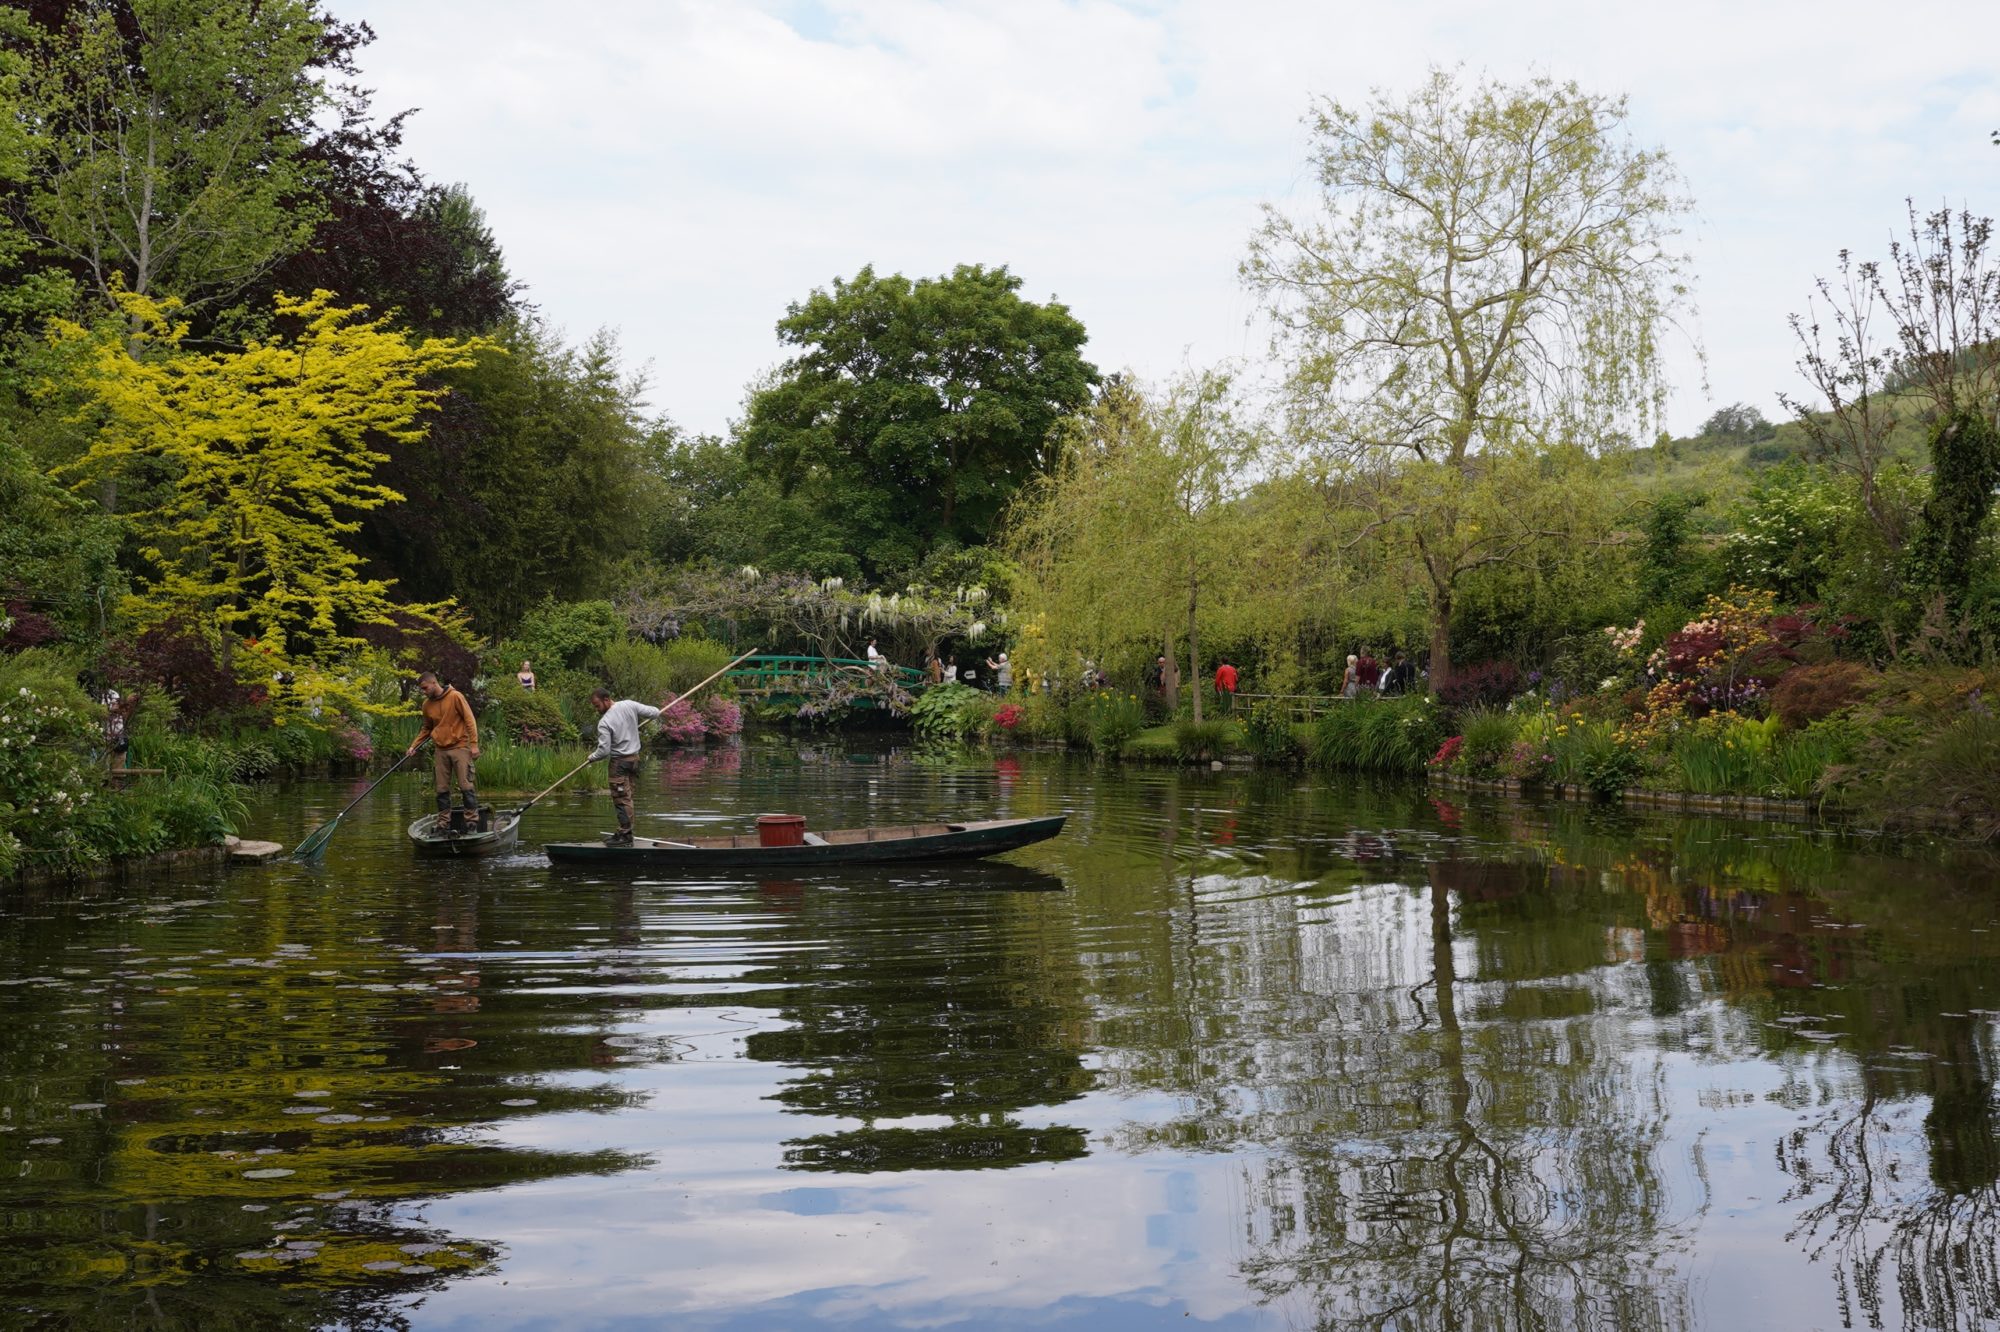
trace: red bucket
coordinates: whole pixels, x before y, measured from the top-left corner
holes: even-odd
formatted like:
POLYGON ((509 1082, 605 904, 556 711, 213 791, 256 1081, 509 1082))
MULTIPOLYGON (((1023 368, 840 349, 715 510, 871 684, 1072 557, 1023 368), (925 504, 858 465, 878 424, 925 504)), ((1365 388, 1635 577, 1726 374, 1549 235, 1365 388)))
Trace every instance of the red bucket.
POLYGON ((756 818, 760 846, 771 847, 800 846, 804 844, 805 822, 804 816, 789 814, 763 814, 756 818))

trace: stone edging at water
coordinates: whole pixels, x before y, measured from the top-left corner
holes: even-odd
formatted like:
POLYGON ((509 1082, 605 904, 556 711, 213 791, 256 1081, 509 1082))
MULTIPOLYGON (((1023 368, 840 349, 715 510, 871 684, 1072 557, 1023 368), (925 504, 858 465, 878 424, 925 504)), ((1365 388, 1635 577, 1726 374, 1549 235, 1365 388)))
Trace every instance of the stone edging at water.
MULTIPOLYGON (((1628 787, 1618 794, 1627 805, 1683 812, 1721 814, 1759 820, 1811 822, 1825 818, 1829 812, 1818 801, 1747 796, 1721 796, 1628 787)), ((1517 796, 1536 794, 1560 800, 1593 800, 1595 795, 1586 785, 1525 783, 1514 779, 1479 779, 1456 774, 1432 772, 1428 778, 1430 786, 1517 796)))

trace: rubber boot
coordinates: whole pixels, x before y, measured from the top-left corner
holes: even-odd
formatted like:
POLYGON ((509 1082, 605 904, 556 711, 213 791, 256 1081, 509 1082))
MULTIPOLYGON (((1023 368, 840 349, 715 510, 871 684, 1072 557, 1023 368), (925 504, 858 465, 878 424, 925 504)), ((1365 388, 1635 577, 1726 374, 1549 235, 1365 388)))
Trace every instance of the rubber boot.
POLYGON ((478 806, 476 794, 471 788, 460 791, 460 805, 459 818, 463 830, 468 833, 476 832, 478 828, 478 806))

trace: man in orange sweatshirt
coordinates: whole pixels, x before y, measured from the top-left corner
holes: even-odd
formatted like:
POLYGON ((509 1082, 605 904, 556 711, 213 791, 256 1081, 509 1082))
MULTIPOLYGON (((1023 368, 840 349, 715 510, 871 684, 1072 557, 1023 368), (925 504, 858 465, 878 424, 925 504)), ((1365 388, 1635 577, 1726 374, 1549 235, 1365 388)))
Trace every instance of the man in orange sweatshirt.
POLYGON ((433 672, 425 672, 417 682, 425 700, 422 705, 424 724, 405 755, 413 755, 426 738, 432 740, 437 810, 442 824, 450 803, 450 789, 454 782, 460 791, 461 808, 467 811, 468 824, 477 818, 478 803, 475 788, 475 764, 479 751, 477 723, 469 703, 455 688, 441 683, 433 672))

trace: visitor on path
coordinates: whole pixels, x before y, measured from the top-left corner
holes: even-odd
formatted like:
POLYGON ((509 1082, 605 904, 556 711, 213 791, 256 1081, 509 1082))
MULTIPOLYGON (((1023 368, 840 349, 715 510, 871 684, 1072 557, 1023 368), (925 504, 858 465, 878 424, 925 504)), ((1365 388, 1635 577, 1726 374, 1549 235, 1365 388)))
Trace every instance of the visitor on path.
POLYGON ((459 790, 460 808, 476 819, 477 804, 475 770, 479 749, 477 721, 469 704, 458 690, 441 682, 435 673, 426 671, 419 677, 418 686, 423 697, 422 714, 425 722, 404 756, 413 756, 426 738, 432 742, 436 808, 441 824, 450 808, 450 794, 453 784, 459 790))
POLYGON ((1401 651, 1397 650, 1392 653, 1391 662, 1383 674, 1379 690, 1386 696, 1401 695, 1409 689, 1414 677, 1414 668, 1401 651))
POLYGON ((956 662, 955 655, 945 658, 944 676, 946 683, 958 683, 960 676, 960 672, 956 662))
POLYGON ((928 656, 926 667, 926 677, 929 683, 934 686, 943 683, 945 677, 943 664, 934 650, 928 656))
POLYGON ((1003 652, 999 653, 997 659, 987 659, 986 665, 994 682, 994 687, 997 692, 1004 694, 1010 691, 1012 683, 1012 667, 1007 653, 1003 652))
POLYGON ((614 701, 609 689, 599 688, 593 692, 591 701, 600 718, 597 729, 599 742, 586 761, 608 758, 609 777, 608 784, 618 826, 617 831, 605 837, 607 846, 630 846, 633 842, 634 791, 641 750, 640 728, 643 723, 658 717, 662 710, 633 700, 614 701))
POLYGON ((878 648, 878 640, 871 637, 866 644, 865 655, 870 670, 885 670, 889 663, 878 648))
POLYGON ((1214 677, 1214 687, 1219 702, 1223 703, 1228 710, 1233 712, 1235 696, 1238 688, 1238 669, 1227 661, 1218 663, 1214 677))
POLYGON ((1357 655, 1349 654, 1346 659, 1346 664, 1340 694, 1343 699, 1353 699, 1359 696, 1360 686, 1357 655))
POLYGON ((528 660, 523 660, 517 673, 517 682, 523 690, 533 692, 536 688, 536 677, 528 660))
POLYGON ((1382 667, 1369 648, 1363 646, 1356 664, 1359 683, 1365 689, 1378 691, 1382 667))

